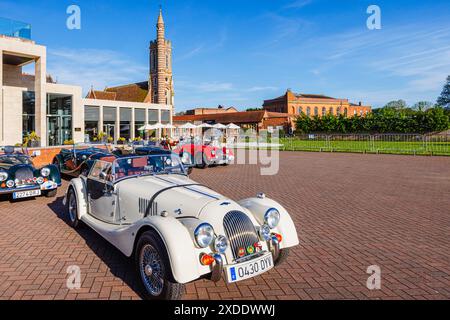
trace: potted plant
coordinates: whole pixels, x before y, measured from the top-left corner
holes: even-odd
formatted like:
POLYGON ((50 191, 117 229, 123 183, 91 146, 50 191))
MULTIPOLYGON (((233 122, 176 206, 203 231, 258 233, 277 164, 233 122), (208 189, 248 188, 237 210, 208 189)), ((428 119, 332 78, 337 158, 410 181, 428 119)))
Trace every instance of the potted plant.
POLYGON ((119 137, 118 141, 117 139, 117 144, 121 145, 125 144, 126 140, 124 137, 119 137))
POLYGON ((102 132, 99 132, 96 138, 96 140, 95 139, 94 137, 94 141, 101 141, 105 141, 106 137, 106 134, 105 133, 101 131, 102 132))
POLYGON ((26 136, 24 140, 24 146, 31 147, 38 147, 39 145, 40 137, 33 131, 26 136))

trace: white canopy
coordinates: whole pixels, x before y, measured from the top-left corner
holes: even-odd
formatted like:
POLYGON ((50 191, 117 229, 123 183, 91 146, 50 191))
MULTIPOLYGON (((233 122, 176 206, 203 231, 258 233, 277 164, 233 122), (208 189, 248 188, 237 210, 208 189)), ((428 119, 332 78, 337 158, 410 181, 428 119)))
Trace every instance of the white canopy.
POLYGON ((176 127, 169 123, 169 124, 164 125, 162 126, 166 129, 171 129, 176 128, 176 127))
POLYGON ((147 124, 143 126, 138 128, 139 131, 144 131, 151 130, 153 129, 151 125, 147 124))
POLYGON ((184 129, 196 129, 197 127, 197 126, 191 123, 187 123, 185 124, 180 126, 179 128, 184 129))
POLYGON ((227 129, 239 129, 241 128, 237 125, 233 123, 231 123, 225 127, 227 127, 227 129))
POLYGON ((164 125, 160 123, 155 123, 157 124, 149 125, 151 124, 146 124, 146 125, 139 128, 138 130, 144 130, 144 131, 160 129, 164 128, 164 125))
POLYGON ((207 123, 203 123, 200 125, 196 127, 201 128, 211 128, 214 126, 212 125, 207 123))
POLYGON ((219 129, 224 129, 228 128, 224 125, 220 123, 216 124, 212 127, 214 128, 219 129))

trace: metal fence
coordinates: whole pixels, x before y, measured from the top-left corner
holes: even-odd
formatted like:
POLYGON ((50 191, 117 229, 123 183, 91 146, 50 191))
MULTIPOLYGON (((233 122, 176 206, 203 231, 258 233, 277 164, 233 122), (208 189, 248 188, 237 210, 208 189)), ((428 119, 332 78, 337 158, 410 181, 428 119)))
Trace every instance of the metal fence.
POLYGON ((389 153, 402 154, 425 155, 445 155, 450 156, 450 135, 430 135, 408 134, 311 134, 299 135, 301 136, 289 137, 280 139, 282 145, 282 149, 288 151, 310 151, 333 152, 350 152, 373 153, 389 153))

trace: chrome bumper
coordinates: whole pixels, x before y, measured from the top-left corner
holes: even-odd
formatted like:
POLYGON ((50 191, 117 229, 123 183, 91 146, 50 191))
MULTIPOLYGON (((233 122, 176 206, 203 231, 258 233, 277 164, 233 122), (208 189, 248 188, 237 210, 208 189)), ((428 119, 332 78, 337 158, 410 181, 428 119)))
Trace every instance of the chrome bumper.
POLYGON ((221 279, 223 271, 223 259, 221 255, 219 254, 215 254, 214 257, 215 261, 213 265, 211 277, 211 279, 213 282, 217 282, 221 279))

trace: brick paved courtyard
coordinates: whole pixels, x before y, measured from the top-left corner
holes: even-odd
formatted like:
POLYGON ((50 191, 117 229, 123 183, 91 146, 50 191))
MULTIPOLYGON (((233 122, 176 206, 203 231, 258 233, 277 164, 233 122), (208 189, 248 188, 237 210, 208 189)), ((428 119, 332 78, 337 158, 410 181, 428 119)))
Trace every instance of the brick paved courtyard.
MULTIPOLYGON (((368 299, 372 298, 395 299, 450 299, 450 158, 377 155, 299 153, 281 153, 280 172, 275 176, 260 176, 257 165, 240 165, 193 171, 192 178, 236 199, 252 196, 261 191, 279 201, 290 211, 299 232, 300 243, 286 263, 260 277, 231 285, 200 280, 186 286, 185 299, 368 299), (367 276, 366 270, 369 265, 380 265, 382 274, 381 290, 370 291, 366 287, 367 276)), ((64 183, 56 199, 41 198, 13 203, 0 201, 0 299, 139 299, 138 280, 135 275, 132 262, 87 227, 76 231, 67 226, 61 201, 68 182, 64 183), (69 291, 66 287, 66 268, 71 265, 80 265, 82 274, 82 289, 69 291)))

